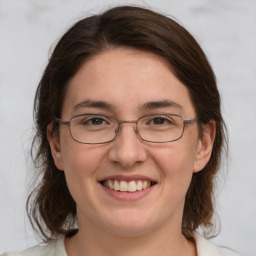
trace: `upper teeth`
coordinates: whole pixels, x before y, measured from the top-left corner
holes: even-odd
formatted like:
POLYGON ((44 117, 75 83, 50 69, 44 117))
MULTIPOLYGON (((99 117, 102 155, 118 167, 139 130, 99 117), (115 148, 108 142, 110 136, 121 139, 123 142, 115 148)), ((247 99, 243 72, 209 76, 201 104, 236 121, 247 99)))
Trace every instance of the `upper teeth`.
POLYGON ((127 182, 127 181, 108 180, 104 182, 104 185, 112 190, 126 192, 133 192, 142 190, 147 188, 150 187, 151 183, 150 181, 140 181, 142 180, 136 181, 131 181, 127 182))

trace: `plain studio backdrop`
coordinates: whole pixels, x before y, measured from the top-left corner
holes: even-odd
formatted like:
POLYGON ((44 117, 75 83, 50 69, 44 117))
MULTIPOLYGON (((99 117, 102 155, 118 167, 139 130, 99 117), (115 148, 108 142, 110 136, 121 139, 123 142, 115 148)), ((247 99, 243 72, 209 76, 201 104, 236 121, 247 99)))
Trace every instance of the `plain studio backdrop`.
POLYGON ((228 161, 224 164, 219 176, 219 185, 217 197, 217 210, 221 224, 221 231, 218 237, 214 239, 215 244, 230 247, 244 255, 251 256, 256 256, 256 225, 255 221, 256 213, 256 170, 254 161, 256 157, 256 43, 256 0, 151 0, 139 1, 69 0, 0 0, 0 166, 0 253, 9 250, 20 250, 38 243, 35 239, 25 214, 25 203, 28 190, 28 183, 33 171, 29 153, 31 140, 33 133, 33 121, 32 114, 33 100, 36 88, 47 61, 50 48, 69 26, 81 18, 120 4, 133 4, 150 7, 157 11, 173 16, 193 34, 206 53, 215 71, 223 102, 223 113, 229 130, 230 140, 230 153, 228 161))

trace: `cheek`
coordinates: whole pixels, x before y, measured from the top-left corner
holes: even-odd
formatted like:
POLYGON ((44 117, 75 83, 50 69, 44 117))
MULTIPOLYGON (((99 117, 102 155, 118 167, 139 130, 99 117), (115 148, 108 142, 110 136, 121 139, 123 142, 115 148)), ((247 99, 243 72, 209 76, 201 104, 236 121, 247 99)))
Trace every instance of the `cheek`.
POLYGON ((160 178, 161 199, 159 202, 166 211, 166 218, 169 218, 170 214, 172 214, 177 211, 181 213, 184 207, 185 199, 188 189, 190 185, 193 173, 194 157, 193 151, 189 150, 188 147, 182 146, 178 142, 176 146, 175 144, 169 146, 168 148, 157 148, 157 149, 152 156, 154 155, 154 161, 159 171, 160 178))
POLYGON ((191 178, 193 173, 195 157, 196 153, 196 147, 190 144, 186 145, 185 143, 181 143, 181 141, 176 141, 178 142, 173 142, 173 144, 167 147, 157 148, 153 154, 154 156, 154 160, 160 168, 162 177, 165 181, 172 184, 172 186, 179 187, 185 187, 189 186, 191 178))
POLYGON ((102 160, 102 153, 97 150, 94 150, 87 145, 77 143, 73 146, 67 147, 62 151, 64 162, 64 170, 67 183, 70 192, 78 207, 82 208, 86 205, 90 205, 93 197, 93 193, 95 185, 97 182, 96 176, 98 167, 102 160))
POLYGON ((98 166, 102 160, 103 153, 98 150, 96 150, 92 148, 93 146, 81 144, 74 142, 77 143, 73 146, 67 147, 63 150, 62 155, 63 155, 64 171, 67 174, 72 173, 72 175, 81 176, 86 176, 94 174, 98 166))
POLYGON ((82 144, 75 141, 71 138, 69 134, 63 134, 60 141, 61 145, 61 154, 63 166, 64 171, 69 189, 75 200, 80 193, 84 190, 89 190, 92 183, 96 181, 95 174, 98 166, 102 160, 103 150, 98 150, 100 149, 91 145, 82 144))
POLYGON ((61 140, 60 141, 60 147, 63 166, 64 171, 67 176, 70 173, 75 176, 76 175, 80 176, 81 175, 85 175, 92 172, 96 167, 100 160, 102 153, 96 146, 79 143, 73 140, 71 136, 68 131, 63 129, 60 135, 61 140))

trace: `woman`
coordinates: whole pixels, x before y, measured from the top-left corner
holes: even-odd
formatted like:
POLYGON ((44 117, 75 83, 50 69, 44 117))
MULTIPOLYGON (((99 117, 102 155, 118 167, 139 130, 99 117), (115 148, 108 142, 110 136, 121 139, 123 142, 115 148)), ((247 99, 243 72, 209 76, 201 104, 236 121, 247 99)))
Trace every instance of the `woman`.
POLYGON ((143 8, 124 6, 111 9, 102 14, 89 17, 78 22, 64 34, 55 48, 39 84, 35 99, 35 116, 37 132, 33 144, 38 146, 35 161, 38 167, 40 180, 38 186, 28 198, 27 209, 32 225, 41 234, 46 245, 34 247, 19 253, 6 253, 3 255, 66 255, 70 256, 85 255, 161 255, 212 256, 222 255, 218 248, 196 232, 199 227, 209 235, 213 227, 214 207, 213 203, 214 181, 220 162, 225 140, 225 128, 220 109, 220 98, 216 85, 215 76, 205 55, 196 41, 185 29, 170 18, 143 8))

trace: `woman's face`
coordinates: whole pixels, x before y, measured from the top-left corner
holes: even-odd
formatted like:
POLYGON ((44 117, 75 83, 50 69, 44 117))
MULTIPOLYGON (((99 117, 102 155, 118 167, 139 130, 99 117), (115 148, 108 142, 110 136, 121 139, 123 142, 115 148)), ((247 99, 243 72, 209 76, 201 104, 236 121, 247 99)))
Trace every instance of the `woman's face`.
MULTIPOLYGON (((136 132, 134 123, 126 123, 121 125, 120 133, 114 141, 105 144, 91 145, 78 143, 72 139, 68 126, 60 125, 60 140, 55 140, 48 130, 48 136, 56 166, 59 170, 64 171, 69 189, 77 205, 77 212, 80 231, 89 227, 114 234, 128 236, 141 234, 161 228, 173 229, 180 232, 185 196, 191 180, 193 173, 201 170, 209 160, 214 134, 210 129, 205 129, 204 136, 199 139, 197 123, 186 125, 184 133, 181 139, 170 143, 151 143, 141 140, 136 132), (131 186, 137 185, 135 192, 122 192, 113 190, 105 186, 108 182, 131 186), (139 182, 151 186, 141 190, 139 182)), ((61 119, 65 121, 70 120, 73 116, 88 113, 103 114, 115 117, 120 120, 136 120, 144 115, 162 113, 170 113, 179 115, 186 119, 193 119, 197 117, 187 89, 174 75, 164 61, 159 57, 147 52, 125 48, 117 48, 103 52, 84 63, 76 74, 71 80, 64 100, 61 119)))

